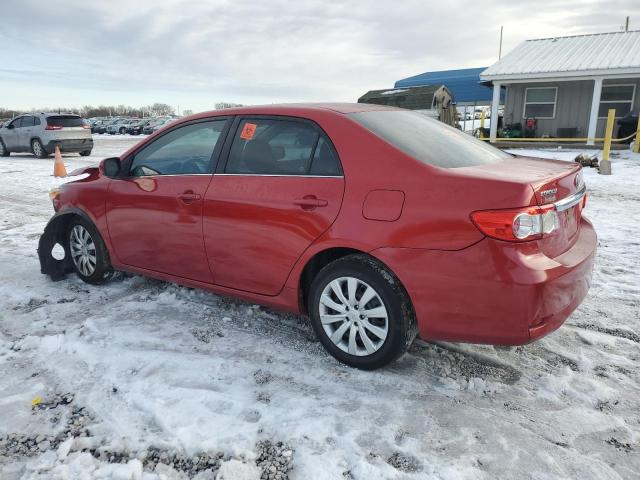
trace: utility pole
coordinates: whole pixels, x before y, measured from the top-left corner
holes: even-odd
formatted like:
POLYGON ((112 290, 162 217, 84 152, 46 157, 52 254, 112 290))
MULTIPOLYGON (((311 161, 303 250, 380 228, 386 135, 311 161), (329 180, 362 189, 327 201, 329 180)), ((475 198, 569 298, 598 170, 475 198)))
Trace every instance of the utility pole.
MULTIPOLYGON (((501 24, 500 32, 499 51, 499 56, 498 58, 500 61, 501 57, 502 46, 503 36, 503 27, 501 24)), ((627 19, 628 21, 628 16, 627 19)))
POLYGON ((626 17, 625 28, 625 32, 628 32, 629 28, 629 23, 630 17, 628 16, 626 17))

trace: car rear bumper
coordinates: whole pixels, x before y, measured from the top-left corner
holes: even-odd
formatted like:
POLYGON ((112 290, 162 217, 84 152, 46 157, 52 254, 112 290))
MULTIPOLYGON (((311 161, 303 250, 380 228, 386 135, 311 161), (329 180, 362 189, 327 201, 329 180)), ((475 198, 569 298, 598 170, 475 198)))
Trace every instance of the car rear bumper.
POLYGON ((467 248, 457 251, 447 251, 393 248, 378 249, 372 253, 391 268, 402 281, 412 300, 417 316, 420 335, 423 339, 510 345, 526 344, 559 328, 585 297, 589 289, 597 243, 597 236, 590 222, 583 218, 578 238, 570 249, 556 258, 550 258, 540 252, 535 242, 511 243, 486 238, 467 248))
POLYGON ((51 140, 44 147, 47 153, 51 154, 55 151, 55 147, 57 144, 62 152, 77 152, 88 151, 92 150, 93 146, 93 138, 87 138, 85 139, 51 140))

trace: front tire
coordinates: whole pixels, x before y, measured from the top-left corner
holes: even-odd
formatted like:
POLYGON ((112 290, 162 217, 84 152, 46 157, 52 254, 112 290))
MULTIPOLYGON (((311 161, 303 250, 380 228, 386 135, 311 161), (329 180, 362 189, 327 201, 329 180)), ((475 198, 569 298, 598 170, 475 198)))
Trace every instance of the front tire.
POLYGON ((123 135, 126 133, 126 130, 123 126, 122 128, 120 128, 119 132, 122 136, 123 135))
POLYGON ((88 151, 83 151, 79 153, 81 157, 82 156, 84 157, 86 156, 90 156, 92 151, 90 150, 86 150, 88 151))
POLYGON ((9 150, 7 150, 2 140, 0 140, 0 156, 3 157, 8 157, 10 154, 9 150))
POLYGON ((327 351, 339 361, 353 367, 366 370, 372 370, 386 365, 404 354, 415 338, 417 331, 414 311, 407 293, 395 275, 374 258, 361 254, 356 254, 341 258, 324 267, 317 275, 311 285, 308 304, 311 321, 316 334, 327 351))
POLYGON ((95 227, 89 222, 79 217, 72 219, 69 225, 67 238, 68 242, 68 251, 71 257, 72 263, 78 277, 86 283, 95 284, 101 284, 111 278, 113 272, 106 247, 100 235, 95 227))
POLYGON ((35 139, 33 140, 32 141, 32 153, 38 158, 47 158, 49 154, 46 151, 44 147, 39 139, 35 139))

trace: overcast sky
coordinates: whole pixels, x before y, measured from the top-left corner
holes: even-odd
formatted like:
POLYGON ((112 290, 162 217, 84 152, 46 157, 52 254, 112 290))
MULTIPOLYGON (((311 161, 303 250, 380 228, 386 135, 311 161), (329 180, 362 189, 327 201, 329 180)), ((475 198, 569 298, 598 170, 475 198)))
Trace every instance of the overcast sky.
POLYGON ((497 61, 500 25, 504 25, 503 52, 507 52, 525 39, 621 30, 626 15, 631 15, 631 28, 640 29, 640 0, 573 1, 455 0, 436 1, 414 0, 333 2, 329 0, 239 0, 219 1, 139 0, 79 1, 0 0, 0 107, 22 109, 93 104, 126 104, 139 106, 159 101, 195 111, 213 109, 215 102, 226 101, 246 104, 309 101, 354 101, 368 89, 392 87, 395 80, 432 70, 488 66, 497 61))

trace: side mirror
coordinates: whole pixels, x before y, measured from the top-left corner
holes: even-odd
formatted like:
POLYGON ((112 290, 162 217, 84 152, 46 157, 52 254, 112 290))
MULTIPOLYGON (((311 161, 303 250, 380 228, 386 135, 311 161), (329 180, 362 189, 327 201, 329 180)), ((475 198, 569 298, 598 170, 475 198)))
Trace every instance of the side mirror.
POLYGON ((15 128, 15 125, 11 124, 8 124, 6 128, 10 130, 15 128))
POLYGON ((102 160, 101 164, 101 168, 104 173, 107 177, 113 178, 117 177, 117 176, 120 171, 121 167, 121 163, 119 157, 113 157, 102 160))

